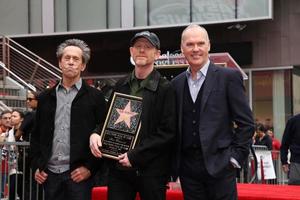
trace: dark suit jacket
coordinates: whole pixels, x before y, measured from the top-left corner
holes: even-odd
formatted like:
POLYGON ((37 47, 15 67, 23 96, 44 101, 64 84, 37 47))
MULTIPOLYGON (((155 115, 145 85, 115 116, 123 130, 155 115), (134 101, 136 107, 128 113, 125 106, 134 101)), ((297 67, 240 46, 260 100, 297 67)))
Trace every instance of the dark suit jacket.
MULTIPOLYGON (((155 70, 151 74, 152 78, 147 86, 145 86, 143 93, 143 99, 141 121, 141 129, 136 147, 128 152, 128 157, 133 167, 137 169, 142 176, 170 176, 171 172, 171 163, 172 147, 173 147, 176 135, 176 127, 175 96, 175 92, 172 87, 170 82, 161 77, 160 73, 155 70)), ((130 75, 117 82, 114 92, 120 92, 118 93, 130 94, 130 75)), ((111 163, 111 167, 115 167, 115 163, 111 163)))
POLYGON ((291 155, 290 162, 300 163, 300 114, 297 114, 289 119, 287 122, 282 139, 282 142, 280 150, 281 160, 282 164, 288 164, 288 150, 290 150, 291 155))
MULTIPOLYGON (((226 169, 230 162, 230 158, 233 157, 241 166, 249 154, 249 147, 254 131, 254 124, 252 114, 247 100, 245 94, 242 77, 239 71, 217 66, 210 62, 205 80, 201 102, 201 106, 199 128, 200 139, 205 165, 209 174, 216 177, 221 176, 226 173, 226 169)), ((183 100, 184 88, 187 80, 185 72, 183 72, 172 80, 172 83, 176 91, 177 97, 178 121, 178 140, 175 165, 175 173, 178 172, 180 164, 181 145, 182 137, 182 118, 183 100)))
MULTIPOLYGON (((72 103, 71 109, 70 142, 70 170, 73 170, 80 166, 86 166, 93 174, 97 167, 97 160, 91 153, 89 146, 89 139, 90 135, 95 128, 97 124, 103 122, 105 109, 105 102, 103 94, 98 90, 89 86, 83 81, 82 86, 72 103)), ((53 139, 56 105, 56 86, 48 90, 47 90, 40 94, 36 115, 36 125, 32 134, 30 147, 31 149, 32 166, 33 170, 39 169, 43 171, 46 167, 51 155, 53 139)))

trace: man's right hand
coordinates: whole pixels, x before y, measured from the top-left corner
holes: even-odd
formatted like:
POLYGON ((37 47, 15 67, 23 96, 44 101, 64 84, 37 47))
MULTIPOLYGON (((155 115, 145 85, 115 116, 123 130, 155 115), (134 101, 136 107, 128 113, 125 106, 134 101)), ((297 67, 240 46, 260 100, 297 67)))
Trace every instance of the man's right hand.
POLYGON ((97 133, 93 133, 90 137, 90 149, 92 153, 95 157, 101 158, 102 156, 102 154, 100 150, 98 149, 103 146, 102 145, 100 134, 99 136, 97 133))
POLYGON ((288 173, 289 169, 289 164, 284 164, 283 166, 282 164, 282 168, 285 173, 288 173))
POLYGON ((37 169, 35 173, 35 179, 39 184, 43 184, 46 180, 48 176, 48 174, 43 171, 39 171, 39 169, 37 169))

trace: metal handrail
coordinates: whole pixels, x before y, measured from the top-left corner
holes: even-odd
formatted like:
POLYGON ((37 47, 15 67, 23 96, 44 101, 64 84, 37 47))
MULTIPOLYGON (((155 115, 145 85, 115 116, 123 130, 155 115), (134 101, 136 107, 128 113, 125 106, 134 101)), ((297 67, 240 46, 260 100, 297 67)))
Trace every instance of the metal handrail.
POLYGON ((3 101, 0 101, 0 107, 1 111, 8 110, 10 110, 11 112, 12 109, 6 105, 3 101))
MULTIPOLYGON (((23 56, 29 60, 33 62, 36 62, 28 56, 24 54, 20 51, 8 44, 7 46, 19 53, 19 54, 23 56)), ((53 75, 57 78, 59 78, 61 77, 50 70, 39 63, 37 61, 36 65, 37 65, 43 68, 43 69, 47 71, 53 75)), ((53 69, 55 69, 59 72, 61 72, 61 70, 57 70, 59 69, 54 67, 53 69)))
POLYGON ((31 85, 27 83, 13 72, 6 67, 4 63, 0 61, 0 66, 4 69, 10 74, 12 75, 20 82, 25 86, 33 91, 36 91, 36 88, 31 85))
POLYGON ((36 91, 35 89, 40 92, 48 87, 53 85, 57 80, 61 79, 61 70, 47 61, 42 58, 11 39, 0 34, 0 60, 4 65, 3 77, 6 76, 10 77, 11 76, 14 80, 30 90, 36 91))
MULTIPOLYGON (((58 68, 53 65, 36 54, 31 51, 30 51, 24 47, 8 37, 6 37, 3 35, 1 36, 10 42, 5 43, 11 48, 12 48, 17 51, 13 46, 8 43, 12 43, 18 47, 22 50, 26 52, 30 55, 31 55, 41 61, 45 63, 49 67, 55 71, 57 71, 57 74, 56 74, 54 73, 59 79, 61 77, 58 74, 60 74, 63 72, 58 68)), ((40 65, 38 66, 45 68, 43 69, 48 69, 42 65, 41 65, 37 62, 36 64, 40 65)), ((21 55, 25 55, 26 54, 19 52, 21 51, 18 51, 21 55)))
MULTIPOLYGON (((53 65, 39 56, 25 48, 24 47, 13 40, 7 37, 6 38, 7 40, 13 43, 17 46, 21 48, 23 50, 32 55, 40 60, 41 60, 47 64, 47 65, 51 67, 59 73, 61 73, 61 70, 58 68, 57 68, 53 65)), ((4 35, 3 37, 5 37, 4 35)), ((10 44, 9 46, 11 46, 10 44)))

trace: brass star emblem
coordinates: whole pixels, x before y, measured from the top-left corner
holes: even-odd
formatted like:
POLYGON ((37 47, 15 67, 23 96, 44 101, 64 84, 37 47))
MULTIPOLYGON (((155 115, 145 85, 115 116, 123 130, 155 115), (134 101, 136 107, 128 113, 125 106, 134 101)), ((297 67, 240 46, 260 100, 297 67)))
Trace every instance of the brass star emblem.
POLYGON ((130 128, 131 121, 131 117, 132 117, 138 114, 139 113, 133 112, 131 110, 131 101, 129 101, 125 107, 124 109, 116 109, 119 114, 119 116, 115 123, 114 123, 115 125, 119 123, 124 121, 128 128, 130 128))

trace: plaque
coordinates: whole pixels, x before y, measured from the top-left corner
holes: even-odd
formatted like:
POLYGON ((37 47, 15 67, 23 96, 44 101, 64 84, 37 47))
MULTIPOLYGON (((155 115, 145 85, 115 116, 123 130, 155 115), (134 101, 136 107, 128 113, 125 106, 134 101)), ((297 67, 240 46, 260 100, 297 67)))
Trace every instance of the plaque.
POLYGON ((140 118, 141 120, 142 106, 142 98, 134 96, 118 93, 115 92, 112 99, 106 119, 101 133, 101 138, 102 144, 101 151, 103 156, 114 159, 117 159, 119 155, 124 153, 134 148, 137 141, 141 125, 140 118))

